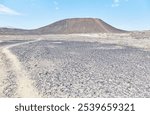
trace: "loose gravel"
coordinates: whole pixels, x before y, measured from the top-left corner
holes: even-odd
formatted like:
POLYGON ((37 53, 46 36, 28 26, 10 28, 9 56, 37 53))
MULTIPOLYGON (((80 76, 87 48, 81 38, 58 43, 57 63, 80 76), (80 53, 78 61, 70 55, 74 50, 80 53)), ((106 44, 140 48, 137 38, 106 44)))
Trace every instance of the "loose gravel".
POLYGON ((34 87, 38 89, 39 94, 43 97, 106 97, 126 97, 150 97, 150 51, 144 51, 143 49, 113 44, 107 44, 95 42, 70 41, 60 40, 42 40, 36 42, 22 45, 11 48, 12 53, 16 55, 24 67, 26 72, 30 74, 32 80, 34 80, 34 87))

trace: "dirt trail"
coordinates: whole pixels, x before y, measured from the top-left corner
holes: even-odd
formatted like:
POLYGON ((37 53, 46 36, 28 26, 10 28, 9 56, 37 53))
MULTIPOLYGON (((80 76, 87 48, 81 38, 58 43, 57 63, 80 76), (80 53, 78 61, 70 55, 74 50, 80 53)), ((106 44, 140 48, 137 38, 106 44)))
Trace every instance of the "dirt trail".
POLYGON ((32 86, 33 82, 30 78, 29 74, 25 71, 23 67, 16 56, 12 53, 11 52, 9 49, 15 46, 17 46, 30 43, 39 41, 40 40, 36 40, 32 41, 20 43, 17 43, 12 45, 8 45, 4 47, 0 48, 0 97, 19 97, 23 98, 34 97, 40 97, 37 92, 35 88, 32 86))

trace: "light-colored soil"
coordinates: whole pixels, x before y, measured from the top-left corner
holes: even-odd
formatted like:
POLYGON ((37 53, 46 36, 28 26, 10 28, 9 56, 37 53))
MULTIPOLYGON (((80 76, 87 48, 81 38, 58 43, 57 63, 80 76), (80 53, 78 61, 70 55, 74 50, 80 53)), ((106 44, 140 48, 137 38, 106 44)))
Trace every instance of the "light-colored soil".
POLYGON ((143 35, 143 34, 139 36, 138 35, 138 34, 127 33, 119 34, 103 33, 99 33, 97 34, 76 34, 64 35, 66 34, 58 35, 28 35, 29 36, 20 35, 14 36, 16 35, 1 35, 0 37, 0 41, 5 40, 31 40, 42 39, 59 40, 78 41, 80 41, 95 42, 106 43, 122 45, 129 46, 137 47, 138 48, 150 49, 150 38, 149 34, 143 35))
POLYGON ((33 97, 40 97, 37 92, 35 88, 33 87, 33 83, 31 79, 30 78, 29 74, 26 72, 21 64, 18 59, 9 49, 15 46, 17 46, 30 43, 35 41, 31 41, 29 42, 22 43, 18 43, 11 45, 7 45, 3 47, 1 47, 0 52, 0 85, 1 86, 0 93, 0 97, 33 97))

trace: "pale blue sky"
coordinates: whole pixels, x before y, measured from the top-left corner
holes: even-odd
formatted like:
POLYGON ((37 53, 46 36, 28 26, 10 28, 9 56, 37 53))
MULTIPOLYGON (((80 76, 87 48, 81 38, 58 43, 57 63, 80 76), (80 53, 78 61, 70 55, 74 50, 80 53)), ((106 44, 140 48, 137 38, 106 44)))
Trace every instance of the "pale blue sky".
POLYGON ((90 17, 99 18, 112 25, 118 28, 128 30, 150 30, 150 0, 0 0, 0 27, 9 27, 24 28, 28 29, 37 28, 51 23, 59 20, 67 18, 86 17, 90 17))

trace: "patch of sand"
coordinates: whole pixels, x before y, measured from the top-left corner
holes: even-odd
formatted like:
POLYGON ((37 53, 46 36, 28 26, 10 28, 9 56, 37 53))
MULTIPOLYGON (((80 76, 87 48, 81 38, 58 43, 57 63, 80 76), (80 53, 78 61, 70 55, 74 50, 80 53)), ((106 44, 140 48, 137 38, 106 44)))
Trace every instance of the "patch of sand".
MULTIPOLYGON (((108 43, 113 44, 123 45, 127 46, 131 46, 139 48, 143 48, 147 50, 149 50, 150 48, 150 37, 145 38, 141 36, 141 39, 136 39, 136 37, 132 36, 131 33, 124 33, 120 34, 114 33, 115 34, 111 33, 96 33, 94 34, 68 34, 64 35, 66 34, 58 35, 38 35, 40 36, 34 35, 26 36, 22 35, 14 36, 16 35, 5 36, 7 35, 0 36, 0 39, 3 40, 3 39, 8 40, 15 40, 13 39, 20 40, 35 40, 39 39, 56 40, 60 40, 75 41, 92 42, 108 43)), ((60 43, 62 42, 59 42, 57 43, 60 43)), ((55 42, 54 43, 58 44, 55 42)))
MULTIPOLYGON (((3 97, 3 90, 4 86, 3 81, 5 79, 4 74, 5 76, 4 63, 2 61, 2 56, 0 51, 0 97, 3 97)), ((1 50, 1 49, 0 48, 0 50, 1 50)))
POLYGON ((38 97, 38 94, 36 94, 35 88, 33 88, 32 84, 34 83, 28 78, 30 78, 28 74, 26 73, 18 60, 16 56, 11 53, 8 49, 9 48, 5 48, 3 51, 3 53, 5 53, 7 57, 12 63, 12 67, 16 74, 17 80, 18 89, 17 93, 19 96, 20 97, 38 97))
MULTIPOLYGON (((31 78, 27 72, 26 72, 21 64, 15 55, 11 53, 9 49, 15 46, 21 45, 33 42, 40 41, 38 40, 34 40, 36 41, 32 41, 23 43, 19 43, 7 46, 8 47, 3 48, 1 52, 3 53, 1 54, 5 54, 7 59, 10 61, 11 65, 11 67, 10 67, 13 72, 15 73, 17 86, 18 86, 16 94, 20 97, 23 98, 28 98, 28 97, 32 98, 32 97, 36 98, 40 97, 36 90, 33 86, 33 81, 29 78, 31 78)), ((1 75, 0 80, 7 79, 2 77, 3 76, 5 76, 6 72, 5 74, 4 70, 1 70, 0 73, 1 75)), ((0 91, 0 97, 2 94, 3 88, 1 86, 0 91)), ((2 61, 1 63, 2 59, 0 62, 1 65, 2 61)))

